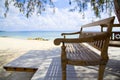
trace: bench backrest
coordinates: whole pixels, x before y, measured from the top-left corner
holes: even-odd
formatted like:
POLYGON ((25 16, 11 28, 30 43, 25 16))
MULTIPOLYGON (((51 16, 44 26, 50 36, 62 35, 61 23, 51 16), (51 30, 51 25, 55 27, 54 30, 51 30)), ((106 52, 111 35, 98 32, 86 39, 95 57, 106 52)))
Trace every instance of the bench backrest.
MULTIPOLYGON (((114 28, 118 28, 118 30, 116 31, 112 30, 112 32, 110 40, 113 41, 120 41, 120 24, 113 24, 113 30, 114 28)), ((100 25, 102 26, 101 29, 102 33, 104 30, 105 27, 106 29, 106 25, 100 25)))
POLYGON ((80 37, 87 37, 91 36, 102 35, 106 34, 108 36, 106 38, 102 37, 104 38, 99 40, 95 41, 97 40, 88 43, 90 44, 90 45, 96 48, 101 51, 102 54, 100 55, 104 56, 102 57, 107 57, 107 56, 107 52, 110 38, 112 29, 112 27, 114 20, 115 17, 111 17, 103 20, 98 21, 88 24, 82 26, 81 29, 80 33, 80 37), (102 25, 106 25, 107 26, 106 29, 107 27, 106 32, 97 32, 93 31, 89 32, 85 32, 83 29, 88 27, 92 27, 99 26, 102 25), (106 55, 102 55, 103 54, 105 54, 106 54, 106 55))

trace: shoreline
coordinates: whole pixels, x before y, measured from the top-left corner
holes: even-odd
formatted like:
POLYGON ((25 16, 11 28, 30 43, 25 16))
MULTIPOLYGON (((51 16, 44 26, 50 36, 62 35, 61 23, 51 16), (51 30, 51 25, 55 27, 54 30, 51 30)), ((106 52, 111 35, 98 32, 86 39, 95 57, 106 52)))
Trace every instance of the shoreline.
MULTIPOLYGON (((7 31, 5 32, 0 32, 0 37, 6 37, 10 38, 8 37, 13 38, 23 39, 34 38, 42 38, 46 40, 47 39, 48 40, 52 40, 57 37, 61 37, 61 33, 66 31, 7 31)), ((68 31, 67 30, 67 32, 68 32, 68 31)))
POLYGON ((0 36, 0 38, 12 38, 17 39, 30 40, 35 40, 46 41, 51 40, 53 39, 48 39, 40 37, 28 37, 24 38, 20 37, 16 37, 4 36, 0 36))

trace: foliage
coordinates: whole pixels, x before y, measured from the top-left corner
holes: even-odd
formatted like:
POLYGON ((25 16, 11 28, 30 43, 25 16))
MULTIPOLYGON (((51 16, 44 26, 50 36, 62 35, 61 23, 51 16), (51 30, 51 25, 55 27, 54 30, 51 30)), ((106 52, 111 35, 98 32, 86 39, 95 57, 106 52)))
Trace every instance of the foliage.
POLYGON ((6 18, 7 14, 8 10, 9 12, 9 6, 12 2, 14 6, 20 9, 19 10, 19 11, 26 15, 27 18, 32 15, 36 10, 37 14, 41 14, 41 12, 45 11, 47 7, 48 4, 50 6, 48 7, 54 8, 55 7, 52 1, 53 0, 6 0, 5 3, 6 11, 4 15, 5 15, 6 18))
MULTIPOLYGON (((7 14, 8 10, 9 12, 9 5, 13 2, 15 7, 19 8, 19 11, 26 15, 26 17, 28 17, 32 15, 36 10, 38 15, 39 14, 40 14, 46 10, 46 8, 49 8, 47 7, 49 4, 49 7, 53 8, 53 11, 55 6, 52 0, 6 0, 5 3, 6 11, 4 15, 5 15, 6 18, 7 14)), ((69 3, 70 5, 75 4, 75 5, 72 10, 71 8, 70 11, 73 11, 78 10, 79 12, 83 12, 83 14, 86 9, 87 11, 88 3, 89 1, 91 5, 94 12, 97 17, 100 17, 100 14, 104 11, 108 11, 110 16, 113 8, 113 0, 69 0, 69 3)))
POLYGON ((73 4, 76 3, 75 7, 72 9, 70 10, 73 11, 78 10, 79 12, 83 12, 84 14, 84 12, 87 8, 87 6, 88 8, 87 3, 90 3, 92 8, 94 12, 97 17, 100 17, 100 14, 105 11, 110 13, 109 14, 110 16, 113 9, 113 0, 69 0, 69 4, 72 5, 73 2, 73 4))

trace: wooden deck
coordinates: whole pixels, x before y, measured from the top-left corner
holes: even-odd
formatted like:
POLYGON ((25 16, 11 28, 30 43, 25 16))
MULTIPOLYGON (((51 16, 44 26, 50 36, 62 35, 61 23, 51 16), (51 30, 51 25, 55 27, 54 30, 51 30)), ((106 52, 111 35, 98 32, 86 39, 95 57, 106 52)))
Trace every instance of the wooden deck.
MULTIPOLYGON (((31 80, 62 80, 61 66, 60 63, 61 65, 60 61, 60 57, 55 57, 57 58, 53 58, 51 63, 50 63, 48 67, 46 64, 41 66, 47 67, 43 69, 42 68, 38 69, 38 70, 34 75, 31 80)), ((85 67, 81 66, 75 66, 75 67, 68 65, 67 68, 67 80, 97 80, 98 74, 97 75, 98 69, 97 65, 96 67, 90 66, 85 67)), ((120 78, 120 69, 119 71, 120 66, 119 68, 120 65, 119 66, 115 66, 117 62, 120 64, 120 62, 120 61, 119 61, 110 60, 108 63, 105 73, 104 80, 119 80, 120 78), (114 64, 111 64, 112 63, 114 64)))
MULTIPOLYGON (((23 70, 27 71, 27 69, 35 70, 35 73, 31 79, 32 80, 61 80, 61 69, 60 50, 57 48, 52 49, 54 50, 43 51, 45 50, 33 50, 26 53, 25 55, 21 56, 15 60, 5 65, 4 67, 9 69, 5 69, 7 70, 18 71, 23 71, 23 70)), ((67 70, 67 80, 97 80, 97 74, 98 68, 96 67, 89 66, 85 67, 79 66, 73 66, 75 67, 68 65, 67 70)), ((110 59, 107 65, 107 67, 105 73, 104 80, 120 80, 120 50, 119 48, 115 48, 111 47, 109 49, 110 59)), ((23 78, 22 80, 24 80, 23 78)))

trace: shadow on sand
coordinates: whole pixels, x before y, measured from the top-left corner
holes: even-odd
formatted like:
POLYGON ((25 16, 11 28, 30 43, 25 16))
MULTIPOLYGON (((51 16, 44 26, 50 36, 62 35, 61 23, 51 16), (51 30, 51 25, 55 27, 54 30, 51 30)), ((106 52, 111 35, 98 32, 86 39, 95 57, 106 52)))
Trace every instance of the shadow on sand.
MULTIPOLYGON (((62 77, 61 72, 61 64, 60 53, 60 49, 56 48, 55 48, 51 50, 32 50, 28 52, 22 56, 21 56, 15 60, 10 63, 9 63, 5 66, 15 66, 30 68, 34 68, 45 67, 45 66, 41 66, 43 63, 47 65, 46 66, 48 66, 47 71, 45 74, 44 79, 42 80, 61 80, 62 77), (46 64, 47 63, 49 64, 46 64)), ((74 66, 68 65, 67 68, 67 80, 97 80, 97 74, 98 76, 97 70, 98 72, 98 66, 94 67, 90 66, 85 67, 83 66, 74 66)), ((108 63, 106 67, 104 78, 104 80, 120 80, 120 61, 118 60, 110 59, 108 62, 108 63)), ((20 78, 19 75, 15 75, 16 77, 20 78)), ((38 77, 42 74, 40 74, 36 77, 38 77)), ((8 79, 11 80, 13 79, 8 79)), ((24 75, 23 73, 22 75, 24 75)), ((17 79, 19 80, 21 79, 17 79)), ((44 73, 44 70, 43 71, 44 73)))

